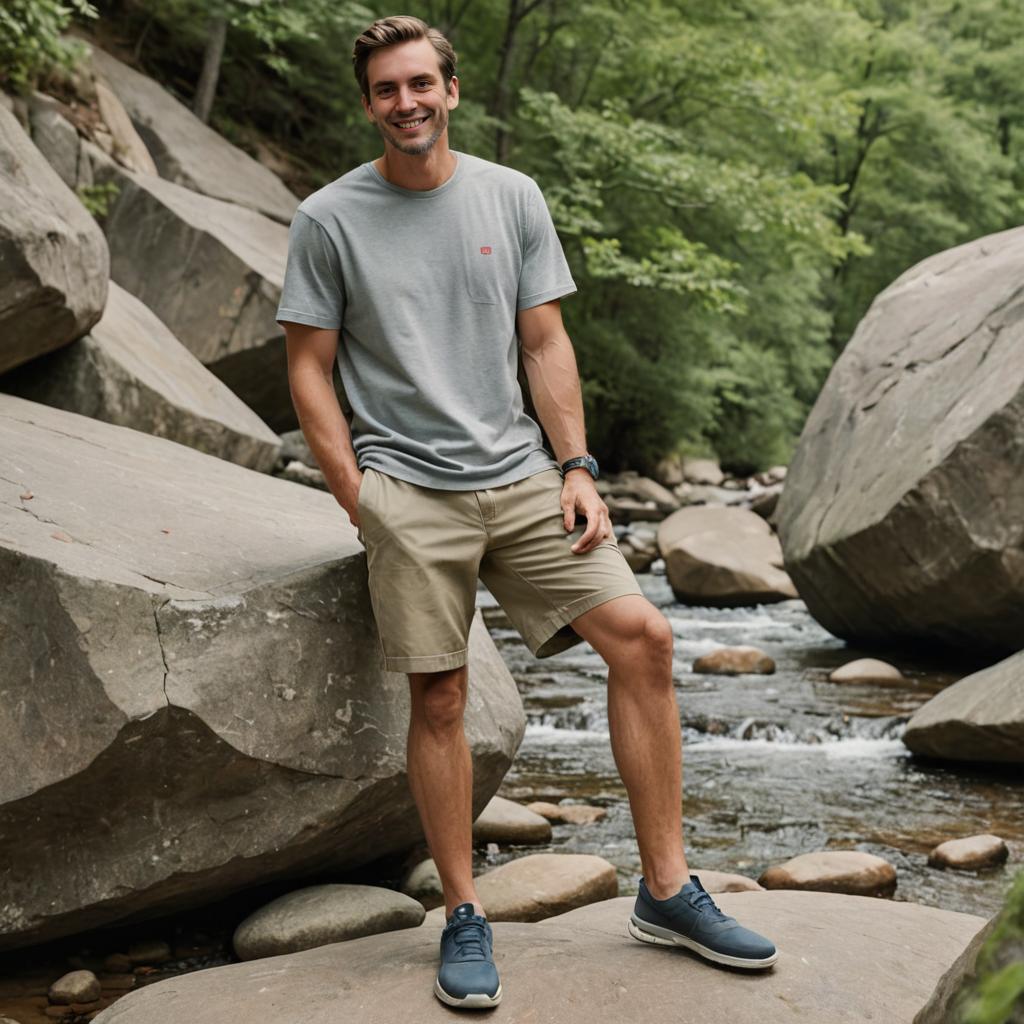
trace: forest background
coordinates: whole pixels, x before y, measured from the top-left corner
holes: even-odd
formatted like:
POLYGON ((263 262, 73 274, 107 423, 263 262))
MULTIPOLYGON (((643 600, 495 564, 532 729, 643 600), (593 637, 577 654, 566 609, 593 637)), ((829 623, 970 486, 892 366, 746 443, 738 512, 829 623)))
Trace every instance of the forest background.
POLYGON ((925 255, 1024 221, 1024 5, 1015 0, 439 0, 388 7, 337 0, 6 0, 0 11, 0 79, 7 89, 27 91, 72 58, 60 34, 74 19, 161 82, 235 144, 280 162, 288 184, 301 196, 378 154, 382 143, 362 113, 350 61, 353 40, 376 16, 413 13, 444 31, 458 51, 461 100, 450 129, 452 147, 512 166, 534 177, 544 190, 580 292, 562 306, 579 361, 591 448, 607 468, 646 471, 669 452, 716 453, 726 467, 741 473, 786 460, 826 374, 877 292, 925 255))

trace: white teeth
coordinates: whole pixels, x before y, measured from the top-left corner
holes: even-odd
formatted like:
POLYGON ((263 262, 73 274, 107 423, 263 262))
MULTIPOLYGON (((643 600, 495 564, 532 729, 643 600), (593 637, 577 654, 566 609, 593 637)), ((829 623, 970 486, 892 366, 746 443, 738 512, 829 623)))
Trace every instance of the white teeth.
POLYGON ((396 125, 401 128, 407 128, 412 127, 418 125, 422 123, 426 120, 426 116, 412 121, 402 122, 396 122, 396 125))

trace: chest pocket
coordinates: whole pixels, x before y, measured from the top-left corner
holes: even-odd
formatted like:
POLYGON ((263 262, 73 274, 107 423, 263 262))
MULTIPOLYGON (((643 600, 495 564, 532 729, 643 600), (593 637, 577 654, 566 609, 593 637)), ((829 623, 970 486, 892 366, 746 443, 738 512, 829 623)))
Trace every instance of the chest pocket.
POLYGON ((465 262, 467 294, 474 303, 493 305, 499 302, 500 288, 501 258, 491 245, 480 245, 469 248, 465 262))

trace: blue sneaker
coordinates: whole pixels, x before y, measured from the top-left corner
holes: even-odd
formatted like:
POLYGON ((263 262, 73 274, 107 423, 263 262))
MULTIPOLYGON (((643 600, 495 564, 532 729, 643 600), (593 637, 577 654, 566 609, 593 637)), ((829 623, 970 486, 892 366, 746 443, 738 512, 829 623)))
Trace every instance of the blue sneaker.
POLYGON ((738 968, 759 969, 770 967, 779 958, 776 948, 770 940, 738 924, 736 920, 721 911, 701 884, 697 876, 690 874, 691 881, 683 886, 679 893, 665 900, 654 899, 641 877, 635 909, 628 923, 629 933, 638 940, 655 944, 683 946, 714 962, 738 968))
POLYGON ((441 962, 434 988, 435 994, 445 1004, 459 1008, 483 1009, 497 1006, 501 999, 501 987, 497 971, 493 961, 493 934, 485 918, 476 914, 472 903, 468 902, 456 907, 441 936, 441 962))

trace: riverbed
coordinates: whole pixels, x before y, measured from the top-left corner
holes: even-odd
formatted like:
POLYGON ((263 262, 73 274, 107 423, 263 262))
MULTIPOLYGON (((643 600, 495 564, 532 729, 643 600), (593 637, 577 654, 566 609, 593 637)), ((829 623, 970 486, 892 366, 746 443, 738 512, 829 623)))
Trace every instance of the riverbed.
MULTIPOLYGON (((664 574, 648 573, 637 576, 646 595, 669 618, 675 638, 674 677, 684 741, 684 831, 690 868, 736 872, 755 878, 766 868, 801 853, 827 849, 868 851, 889 860, 899 873, 896 899, 988 916, 999 909, 1024 852, 1024 782, 1018 772, 924 762, 911 756, 899 738, 907 719, 917 707, 969 670, 892 654, 881 655, 905 672, 905 685, 839 685, 828 681, 830 670, 865 654, 834 638, 814 621, 801 601, 736 609, 698 608, 676 602, 664 574), (984 872, 943 871, 927 867, 927 852, 943 840, 987 832, 1002 836, 1011 848, 1009 864, 984 872), (720 646, 754 644, 776 660, 774 675, 729 677, 693 674, 693 660, 720 646)), ((599 854, 617 867, 621 894, 635 893, 641 867, 624 788, 616 770, 609 743, 604 662, 585 642, 555 658, 535 660, 486 590, 478 598, 491 634, 518 685, 528 718, 525 738, 499 792, 519 802, 566 799, 605 806, 608 817, 589 826, 555 825, 550 851, 599 854)), ((540 849, 497 850, 480 856, 479 870, 540 849)))

